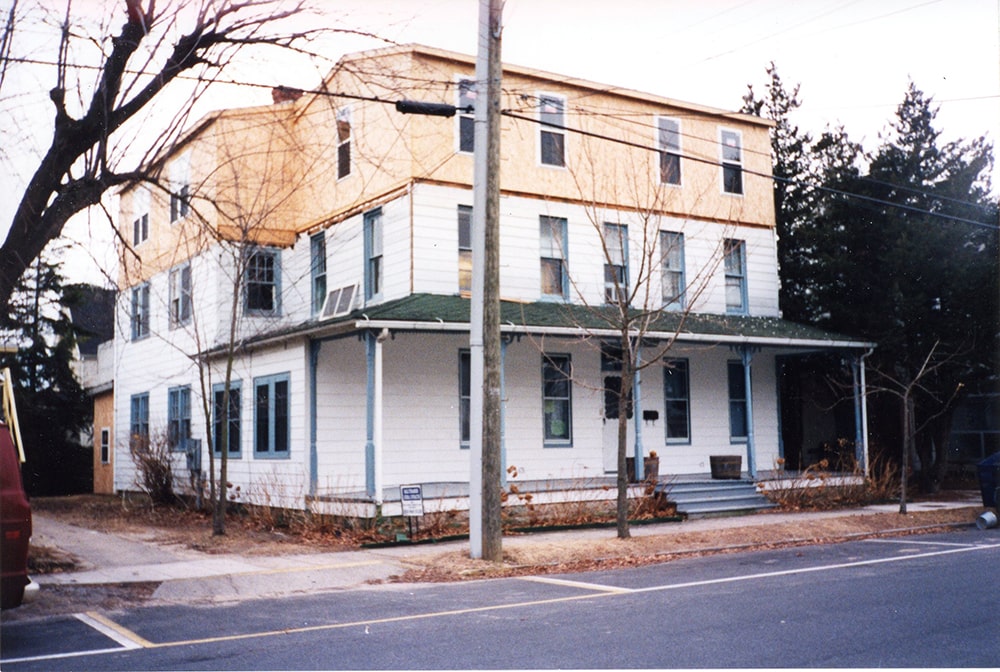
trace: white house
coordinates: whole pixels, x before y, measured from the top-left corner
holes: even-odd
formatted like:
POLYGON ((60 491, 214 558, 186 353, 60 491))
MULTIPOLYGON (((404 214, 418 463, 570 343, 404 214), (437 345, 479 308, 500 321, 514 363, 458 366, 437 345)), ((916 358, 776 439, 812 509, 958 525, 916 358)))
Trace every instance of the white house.
MULTIPOLYGON (((176 451, 176 468, 184 473, 186 439, 200 440, 202 470, 210 457, 205 402, 217 431, 227 417, 223 401, 228 345, 233 344, 229 413, 229 479, 236 497, 252 502, 343 511, 343 500, 358 502, 358 512, 398 510, 398 486, 417 482, 459 507, 468 490, 470 229, 472 197, 472 118, 461 109, 453 119, 400 115, 391 103, 402 98, 467 107, 475 99, 474 64, 467 56, 420 46, 403 46, 346 56, 316 92, 276 91, 275 105, 210 114, 157 164, 169 190, 137 185, 121 193, 121 234, 131 247, 123 254, 114 382, 117 437, 114 482, 116 490, 136 488, 129 442, 164 437, 176 451)), ((602 482, 616 471, 616 356, 606 303, 612 292, 636 290, 633 305, 654 315, 642 351, 654 359, 634 389, 629 449, 642 455, 657 451, 661 477, 705 474, 712 454, 740 454, 748 476, 773 468, 782 453, 777 375, 782 356, 836 348, 856 363, 869 345, 781 320, 778 309, 778 275, 767 120, 515 66, 505 66, 501 154, 500 240, 503 353, 503 461, 518 482, 602 482)))

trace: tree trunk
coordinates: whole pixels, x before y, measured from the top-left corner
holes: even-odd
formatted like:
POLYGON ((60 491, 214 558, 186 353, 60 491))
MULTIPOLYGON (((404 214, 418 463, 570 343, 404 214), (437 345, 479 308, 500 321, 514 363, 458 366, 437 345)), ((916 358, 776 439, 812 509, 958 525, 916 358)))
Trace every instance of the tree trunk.
MULTIPOLYGON (((625 539, 630 537, 630 532, 628 518, 628 494, 627 461, 626 457, 627 447, 628 402, 627 391, 631 389, 633 375, 632 364, 627 340, 623 340, 622 355, 622 373, 619 386, 617 404, 618 408, 617 429, 618 475, 617 482, 616 521, 618 538, 625 539)), ((636 469, 638 474, 638 456, 636 456, 636 469)))

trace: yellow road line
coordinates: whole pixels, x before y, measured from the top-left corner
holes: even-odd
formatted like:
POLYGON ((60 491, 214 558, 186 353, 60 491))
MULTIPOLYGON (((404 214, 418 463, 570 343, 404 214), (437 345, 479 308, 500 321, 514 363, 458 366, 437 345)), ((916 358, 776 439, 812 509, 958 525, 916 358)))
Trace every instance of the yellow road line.
POLYGON ((127 649, 146 648, 153 648, 157 645, 115 622, 96 612, 92 611, 81 614, 75 614, 76 618, 120 644, 127 649))

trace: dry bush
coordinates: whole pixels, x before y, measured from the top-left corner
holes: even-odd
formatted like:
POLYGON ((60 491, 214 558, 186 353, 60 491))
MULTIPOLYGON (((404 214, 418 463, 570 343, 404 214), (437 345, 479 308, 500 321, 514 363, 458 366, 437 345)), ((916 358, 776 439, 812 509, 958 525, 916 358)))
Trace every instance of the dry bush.
MULTIPOLYGON (((886 459, 874 458, 871 464, 868 476, 851 460, 851 471, 831 471, 829 461, 824 459, 808 467, 797 476, 780 481, 767 481, 763 493, 769 500, 786 510, 824 510, 886 502, 898 497, 899 479, 898 467, 886 459)), ((783 459, 776 460, 776 471, 783 469, 783 459)))
POLYGON ((159 432, 154 435, 148 436, 135 435, 130 438, 129 447, 130 455, 136 467, 136 486, 148 494, 154 503, 163 504, 173 504, 178 500, 174 492, 174 479, 172 463, 173 455, 165 432, 159 432))

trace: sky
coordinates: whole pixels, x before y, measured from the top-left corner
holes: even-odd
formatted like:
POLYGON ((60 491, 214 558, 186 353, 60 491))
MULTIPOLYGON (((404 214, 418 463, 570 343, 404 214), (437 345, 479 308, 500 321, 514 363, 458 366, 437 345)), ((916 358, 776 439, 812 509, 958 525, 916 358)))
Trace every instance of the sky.
MULTIPOLYGON (((945 140, 970 139, 986 134, 995 144, 1000 136, 1000 2, 994 0, 602 0, 506 0, 501 54, 505 62, 725 109, 739 109, 748 83, 763 96, 768 64, 773 61, 788 88, 799 83, 802 104, 793 121, 816 136, 828 126, 843 124, 850 138, 871 150, 892 118, 911 80, 941 107, 936 122, 945 140)), ((321 11, 312 24, 358 29, 398 43, 414 42, 470 54, 476 54, 478 0, 312 0, 321 11)), ((311 46, 326 57, 322 63, 271 60, 248 63, 233 73, 234 79, 312 89, 342 54, 385 45, 375 39, 339 35, 311 46)), ((107 225, 85 217, 74 220, 66 233, 77 242, 77 251, 66 256, 65 269, 71 279, 103 282, 96 265, 109 265, 107 225)), ((199 101, 196 116, 215 108, 270 103, 268 89, 244 87, 216 98, 208 96, 199 101)), ((29 158, 0 165, 0 181, 18 195, 34 166, 29 158)), ((120 1, 77 0, 73 6, 100 12, 120 1)), ((37 109, 38 131, 44 139, 52 124, 42 101, 37 109)), ((0 231, 5 233, 14 207, 9 196, 0 206, 0 231)), ((994 194, 1000 189, 1000 168, 994 167, 994 194)), ((5 96, 0 106, 13 104, 5 96)), ((117 30, 121 18, 110 24, 117 30)))

